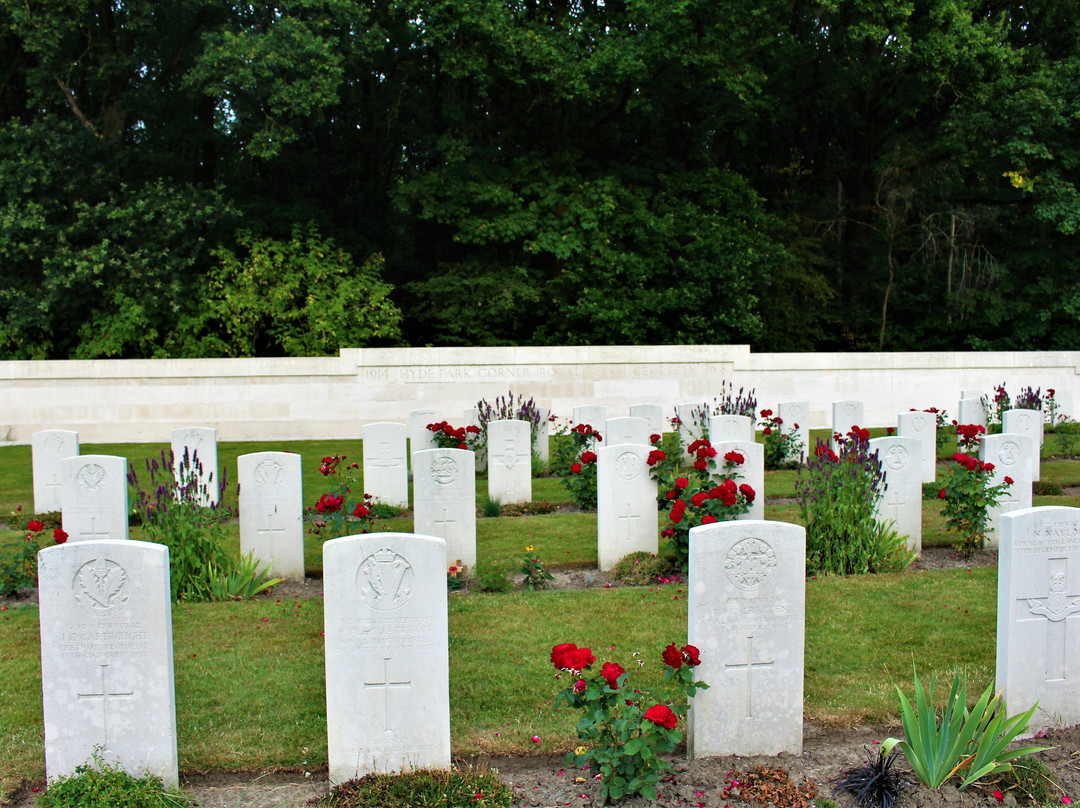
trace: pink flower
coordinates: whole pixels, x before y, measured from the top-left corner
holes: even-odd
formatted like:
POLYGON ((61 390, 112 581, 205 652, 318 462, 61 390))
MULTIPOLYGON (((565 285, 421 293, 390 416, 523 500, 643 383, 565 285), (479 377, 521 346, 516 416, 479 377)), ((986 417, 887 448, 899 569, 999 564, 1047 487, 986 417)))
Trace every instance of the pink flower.
POLYGON ((1062 803, 1066 805, 1071 805, 1072 801, 1070 797, 1064 794, 1061 798, 1062 803))
POLYGON ((992 796, 996 799, 999 804, 1002 804, 1004 800, 1004 794, 1000 790, 996 790, 992 792, 992 796))

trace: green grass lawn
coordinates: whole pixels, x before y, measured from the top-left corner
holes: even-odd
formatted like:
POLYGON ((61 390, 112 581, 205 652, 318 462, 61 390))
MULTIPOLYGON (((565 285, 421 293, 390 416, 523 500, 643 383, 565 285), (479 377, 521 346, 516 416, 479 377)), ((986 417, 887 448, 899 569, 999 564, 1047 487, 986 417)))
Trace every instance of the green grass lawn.
MULTIPOLYGON (((563 641, 593 648, 599 663, 611 660, 633 669, 633 651, 644 654, 643 682, 660 675, 659 654, 666 643, 686 641, 685 584, 556 592, 452 593, 448 610, 453 754, 554 752, 574 746, 576 715, 553 707, 554 694, 566 683, 556 681, 548 657, 552 646, 563 641)), ((173 605, 179 761, 182 771, 280 769, 309 770, 327 765, 321 599, 283 600, 273 597, 240 603, 173 605)), ((845 725, 897 721, 896 683, 909 693, 913 663, 923 677, 960 670, 969 677, 969 693, 977 694, 994 679, 996 569, 958 570, 842 578, 812 578, 807 581, 805 711, 807 721, 845 725)), ((37 608, 25 604, 0 610, 0 740, 6 749, 0 775, 0 798, 25 781, 43 778, 41 691, 37 608)), ((568 512, 510 518, 477 518, 478 554, 508 568, 516 568, 530 544, 550 568, 596 566, 596 513, 568 512)), ((336 452, 360 458, 360 447, 339 442, 280 442, 273 444, 222 444, 219 457, 234 468, 238 453, 283 447, 303 453, 306 499, 317 498, 320 457, 336 452)), ((0 519, 21 503, 28 512, 32 500, 28 447, 0 447, 0 519)), ((924 544, 948 543, 936 501, 924 499, 924 544)), ((766 497, 792 497, 797 472, 777 472, 767 475, 766 497)), ((122 454, 141 462, 162 447, 140 444, 121 447, 84 445, 83 451, 122 454)), ((557 478, 534 480, 534 499, 569 501, 557 478)), ((321 571, 321 542, 308 536, 304 553, 309 574, 321 571)), ((797 505, 781 503, 766 506, 766 518, 798 522, 797 505)), ((412 516, 379 520, 379 529, 411 531, 412 516)), ((224 535, 228 551, 238 553, 238 526, 231 524, 224 535)), ((1063 463, 1044 463, 1044 474, 1078 474, 1063 463)), ((1035 504, 1080 504, 1076 497, 1038 497, 1035 504)), ((23 530, 0 531, 0 544, 23 542, 23 530)), ((481 504, 487 489, 480 478, 476 497, 481 504)))

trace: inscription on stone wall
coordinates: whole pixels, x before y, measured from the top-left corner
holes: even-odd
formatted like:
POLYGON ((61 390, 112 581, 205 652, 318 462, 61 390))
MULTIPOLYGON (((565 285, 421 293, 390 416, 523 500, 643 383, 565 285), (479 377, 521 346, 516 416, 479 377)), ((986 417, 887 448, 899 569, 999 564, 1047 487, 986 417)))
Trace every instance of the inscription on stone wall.
POLYGON ((513 381, 549 381, 588 378, 600 380, 631 379, 672 379, 702 377, 716 377, 723 374, 726 366, 720 363, 657 363, 651 364, 588 365, 585 373, 579 365, 534 366, 438 366, 385 368, 381 367, 365 368, 361 374, 367 382, 403 383, 415 383, 506 380, 513 381))

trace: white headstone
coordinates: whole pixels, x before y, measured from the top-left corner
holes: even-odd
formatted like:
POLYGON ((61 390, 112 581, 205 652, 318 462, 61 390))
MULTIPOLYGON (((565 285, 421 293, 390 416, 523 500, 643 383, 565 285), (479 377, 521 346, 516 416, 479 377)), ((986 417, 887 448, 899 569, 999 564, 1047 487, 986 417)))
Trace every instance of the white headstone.
POLYGON ((163 545, 139 541, 103 540, 51 546, 38 553, 38 569, 46 773, 49 780, 74 774, 76 767, 88 763, 97 749, 103 762, 119 766, 136 777, 150 772, 174 788, 178 783, 173 658, 168 549, 163 545))
POLYGON ((217 434, 215 429, 203 427, 187 427, 173 430, 171 434, 171 447, 173 455, 174 477, 180 485, 194 482, 198 486, 199 495, 196 501, 205 506, 216 505, 219 500, 219 480, 217 460, 217 434), (190 463, 186 479, 181 479, 183 472, 181 468, 186 455, 190 463))
POLYGON ((805 576, 805 530, 800 526, 772 521, 719 522, 689 530, 689 642, 700 650, 701 664, 695 676, 710 685, 692 699, 687 741, 690 758, 732 755, 771 755, 801 752, 803 727, 805 576))
POLYGON ((446 577, 448 562, 446 543, 438 537, 398 533, 374 533, 331 540, 324 544, 325 644, 326 689, 329 777, 335 785, 373 772, 388 773, 427 768, 448 769, 450 764, 448 629, 446 577))
POLYGON ((503 504, 529 502, 532 498, 531 432, 528 422, 516 420, 490 421, 487 426, 488 472, 488 497, 503 504))
POLYGON ((643 418, 649 423, 649 435, 658 434, 662 436, 664 432, 669 430, 668 424, 664 415, 664 409, 662 405, 656 404, 634 404, 629 407, 629 416, 643 418))
POLYGON ((305 576, 302 471, 300 454, 286 452, 262 452, 241 455, 237 458, 239 490, 240 552, 244 556, 251 552, 261 568, 269 564, 269 576, 302 581, 305 576))
POLYGON ((1032 478, 1035 482, 1041 479, 1041 467, 1038 448, 1043 444, 1043 415, 1039 410, 1021 409, 1006 410, 1002 415, 1002 432, 1025 435, 1031 440, 1031 444, 1034 448, 1032 460, 1032 478))
MULTIPOLYGON (((838 433, 845 436, 851 429, 853 425, 865 428, 864 404, 860 401, 848 400, 833 403, 832 412, 832 430, 834 435, 838 433)), ((830 437, 830 446, 833 441, 830 437)))
POLYGON ((998 499, 998 504, 989 510, 988 527, 991 531, 986 542, 986 547, 996 547, 1000 533, 999 526, 1001 514, 1032 507, 1032 473, 1033 447, 1030 439, 1023 435, 1002 433, 983 436, 979 448, 979 458, 994 465, 991 480, 993 485, 1002 484, 1006 475, 1014 481, 998 499))
POLYGON ((917 438, 922 444, 921 479, 922 483, 934 483, 936 478, 937 427, 935 414, 923 411, 915 411, 899 414, 897 434, 901 437, 917 438))
POLYGON ((782 428, 785 433, 795 430, 797 438, 801 445, 798 462, 805 462, 809 450, 810 430, 810 408, 808 402, 800 401, 782 402, 778 405, 777 413, 782 422, 782 428))
POLYGON ((407 428, 403 423, 389 422, 377 422, 363 425, 363 474, 365 493, 370 494, 374 500, 398 507, 408 507, 408 467, 406 455, 407 428))
POLYGON ((603 442, 607 442, 607 437, 603 432, 607 418, 606 411, 606 407, 599 405, 581 405, 574 407, 572 411, 573 417, 573 425, 586 424, 590 426, 603 437, 603 442))
MULTIPOLYGON (((479 445, 475 452, 475 466, 477 474, 486 472, 487 466, 487 456, 486 445, 479 445)), ((478 407, 466 408, 464 414, 464 422, 466 426, 474 426, 479 429, 481 426, 478 407)))
POLYGON ((62 502, 62 525, 71 542, 106 539, 128 539, 128 505, 127 460, 122 457, 103 455, 84 455, 65 458, 61 462, 62 502))
POLYGON ((974 399, 978 400, 982 398, 984 394, 982 390, 977 390, 961 389, 960 399, 974 399))
POLYGON ((715 447, 717 443, 735 441, 752 441, 754 437, 753 420, 747 416, 728 414, 709 415, 708 425, 709 442, 715 447))
POLYGON ((414 530, 425 535, 437 536, 445 540, 449 559, 452 564, 458 560, 469 567, 476 563, 476 526, 475 461, 473 452, 459 449, 431 449, 414 455, 414 530))
POLYGON ((648 422, 641 418, 631 417, 619 417, 606 420, 604 434, 604 443, 612 445, 623 444, 635 444, 650 445, 649 436, 650 435, 648 422))
POLYGON ((1026 712, 1037 700, 1039 705, 1028 728, 1028 735, 1050 727, 1070 726, 1080 721, 1080 509, 1054 506, 1022 509, 1001 516, 1000 524, 996 688, 1003 691, 1008 716, 1026 712))
POLYGON ((635 551, 658 552, 658 535, 656 502, 657 484, 650 474, 647 462, 651 447, 647 444, 620 444, 601 447, 597 452, 597 509, 599 570, 610 570, 623 556, 635 551))
POLYGON ((921 554, 922 523, 922 458, 923 444, 919 438, 889 436, 869 440, 870 452, 877 451, 885 475, 883 483, 885 489, 877 506, 876 518, 883 523, 894 522, 894 528, 901 535, 907 536, 907 549, 921 554))
POLYGON ((45 430, 32 433, 31 437, 34 504, 34 513, 44 513, 60 511, 62 502, 61 491, 61 461, 68 457, 77 456, 79 452, 78 432, 67 430, 45 430))
POLYGON ((550 412, 549 408, 537 407, 540 417, 540 421, 533 439, 533 451, 536 452, 540 460, 546 468, 550 458, 549 440, 550 424, 550 412))
POLYGON ((970 424, 986 426, 987 424, 986 413, 980 398, 963 398, 959 400, 957 424, 962 425, 968 425, 970 424))
POLYGON ((427 408, 409 411, 409 451, 410 457, 419 451, 437 448, 434 439, 434 433, 427 429, 427 425, 444 420, 441 410, 427 408))
POLYGON ((736 451, 744 457, 744 463, 735 469, 739 476, 736 482, 740 484, 748 484, 756 494, 748 512, 737 518, 744 520, 760 520, 765 518, 765 488, 764 445, 751 441, 725 441, 712 444, 717 453, 716 459, 717 471, 714 475, 714 479, 722 479, 726 477, 723 472, 726 454, 731 451, 736 451))

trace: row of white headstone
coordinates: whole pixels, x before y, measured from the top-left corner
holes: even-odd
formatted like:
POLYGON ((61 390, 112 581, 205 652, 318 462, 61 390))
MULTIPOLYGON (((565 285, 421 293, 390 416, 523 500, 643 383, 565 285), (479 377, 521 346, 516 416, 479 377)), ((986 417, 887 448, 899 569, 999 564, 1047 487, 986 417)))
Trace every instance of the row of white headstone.
MULTIPOLYGON (((167 548, 153 543, 102 540, 51 546, 39 554, 41 652, 47 777, 67 776, 95 754, 136 774, 149 771, 173 786, 178 781, 171 613, 167 548)), ((330 778, 335 784, 367 773, 450 766, 450 750, 446 544, 441 538, 414 534, 376 533, 331 540, 324 545, 326 707, 330 778)), ((805 531, 794 524, 748 520, 693 528, 690 540, 688 641, 700 649, 702 664, 696 676, 711 686, 692 700, 687 748, 691 757, 797 753, 802 745, 805 603, 805 531)), ((1040 703, 1028 732, 1080 720, 1080 508, 1029 508, 1003 517, 998 594, 997 687, 1003 689, 1009 716, 1040 703)))

